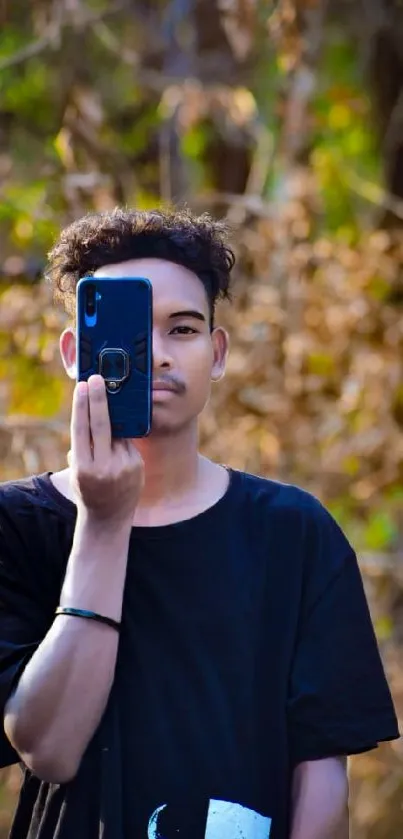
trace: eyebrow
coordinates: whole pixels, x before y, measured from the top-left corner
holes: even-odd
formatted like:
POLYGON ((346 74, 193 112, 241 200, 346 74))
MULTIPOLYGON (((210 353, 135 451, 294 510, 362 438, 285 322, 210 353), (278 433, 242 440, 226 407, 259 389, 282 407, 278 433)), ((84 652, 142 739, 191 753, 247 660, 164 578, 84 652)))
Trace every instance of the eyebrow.
POLYGON ((182 311, 174 312, 169 315, 169 318, 172 319, 182 317, 193 318, 205 322, 206 320, 205 316, 200 311, 194 310, 184 310, 182 311))

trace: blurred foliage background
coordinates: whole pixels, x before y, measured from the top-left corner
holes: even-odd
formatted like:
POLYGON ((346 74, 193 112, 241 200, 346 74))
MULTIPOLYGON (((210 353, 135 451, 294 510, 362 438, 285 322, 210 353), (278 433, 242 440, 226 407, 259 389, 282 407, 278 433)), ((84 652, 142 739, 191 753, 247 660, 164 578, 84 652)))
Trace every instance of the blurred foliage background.
MULTIPOLYGON (((67 317, 53 307, 49 289, 42 279, 46 254, 61 226, 90 209, 102 210, 121 205, 149 208, 175 201, 226 218, 233 227, 237 258, 233 306, 220 309, 221 318, 231 334, 232 348, 227 377, 216 389, 203 419, 201 440, 204 451, 221 462, 302 485, 319 496, 338 519, 357 548, 383 657, 400 717, 403 713, 403 4, 397 0, 134 0, 0 0, 0 444, 2 480, 66 466, 71 385, 62 374, 57 339, 67 317)), ((352 839, 401 839, 403 832, 403 747, 400 741, 351 761, 352 839)), ((0 789, 0 835, 5 837, 19 784, 18 769, 3 771, 0 789)))

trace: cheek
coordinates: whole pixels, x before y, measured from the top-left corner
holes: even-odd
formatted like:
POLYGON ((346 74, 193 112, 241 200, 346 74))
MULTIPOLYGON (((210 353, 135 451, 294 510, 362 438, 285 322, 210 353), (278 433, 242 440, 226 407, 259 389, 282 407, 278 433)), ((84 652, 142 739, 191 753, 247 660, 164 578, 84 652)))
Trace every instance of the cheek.
POLYGON ((213 361, 212 347, 207 345, 200 347, 193 347, 184 357, 184 370, 188 383, 188 387, 202 386, 203 381, 210 382, 210 378, 213 361))

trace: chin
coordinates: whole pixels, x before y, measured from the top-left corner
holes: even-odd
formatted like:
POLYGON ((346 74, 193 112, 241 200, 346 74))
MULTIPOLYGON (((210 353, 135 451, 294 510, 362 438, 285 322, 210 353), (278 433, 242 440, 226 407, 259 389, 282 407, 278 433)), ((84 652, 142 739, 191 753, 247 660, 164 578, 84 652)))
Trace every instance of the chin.
POLYGON ((154 411, 152 422, 151 430, 147 438, 151 440, 156 438, 177 436, 183 433, 191 427, 197 424, 197 416, 192 418, 180 419, 172 417, 171 418, 158 416, 156 411, 154 411))

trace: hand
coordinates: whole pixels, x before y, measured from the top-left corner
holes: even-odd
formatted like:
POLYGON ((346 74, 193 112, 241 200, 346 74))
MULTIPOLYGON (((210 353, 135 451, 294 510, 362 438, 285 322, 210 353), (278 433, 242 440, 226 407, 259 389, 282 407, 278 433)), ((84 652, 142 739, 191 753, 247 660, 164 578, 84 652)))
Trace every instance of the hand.
POLYGON ((144 464, 140 454, 130 440, 112 440, 111 429, 104 378, 98 375, 92 375, 87 382, 79 382, 76 386, 73 399, 71 427, 71 453, 69 459, 72 483, 77 499, 78 514, 84 513, 99 524, 132 524, 133 517, 144 483, 144 464))

